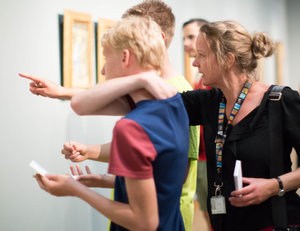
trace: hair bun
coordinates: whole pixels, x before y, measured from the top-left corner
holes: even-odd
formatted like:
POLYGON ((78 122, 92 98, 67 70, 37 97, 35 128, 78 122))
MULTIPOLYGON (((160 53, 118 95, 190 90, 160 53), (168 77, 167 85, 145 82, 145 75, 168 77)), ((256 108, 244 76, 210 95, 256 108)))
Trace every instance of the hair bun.
POLYGON ((272 41, 266 34, 262 33, 255 33, 252 39, 252 52, 255 58, 258 59, 264 57, 268 57, 272 55, 274 51, 274 45, 272 41))

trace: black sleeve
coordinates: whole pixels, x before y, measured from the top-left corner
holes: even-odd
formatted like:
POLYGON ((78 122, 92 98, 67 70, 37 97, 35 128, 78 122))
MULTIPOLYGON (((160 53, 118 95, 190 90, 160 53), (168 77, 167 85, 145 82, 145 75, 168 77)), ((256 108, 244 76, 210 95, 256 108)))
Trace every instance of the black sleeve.
POLYGON ((284 138, 289 140, 290 145, 296 150, 299 159, 300 157, 300 97, 298 92, 293 90, 289 88, 284 88, 282 96, 282 114, 284 134, 284 138))
POLYGON ((192 91, 189 91, 181 93, 182 98, 187 112, 189 117, 190 125, 204 125, 209 122, 210 118, 211 119, 210 115, 217 116, 219 104, 222 95, 220 90, 218 89, 214 89, 214 88, 210 90, 204 89, 200 89, 192 91))

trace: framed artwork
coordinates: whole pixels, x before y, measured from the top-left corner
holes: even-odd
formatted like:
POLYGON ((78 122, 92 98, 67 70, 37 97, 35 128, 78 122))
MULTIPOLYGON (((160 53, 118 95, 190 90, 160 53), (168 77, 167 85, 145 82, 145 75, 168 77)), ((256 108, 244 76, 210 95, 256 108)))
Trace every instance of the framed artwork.
POLYGON ((191 61, 189 56, 185 51, 184 53, 184 63, 185 73, 185 77, 190 84, 191 84, 191 79, 192 75, 191 70, 191 61))
POLYGON ((98 22, 97 35, 97 75, 97 83, 101 83, 101 82, 105 81, 105 76, 101 74, 101 71, 104 64, 103 49, 102 45, 101 44, 101 37, 105 31, 106 30, 112 27, 116 22, 117 21, 101 18, 100 18, 98 22))
POLYGON ((74 88, 88 88, 93 85, 93 81, 92 77, 94 64, 94 23, 92 20, 92 16, 89 14, 66 10, 65 9, 63 19, 63 87, 74 88))
POLYGON ((185 76, 186 80, 189 82, 191 86, 194 86, 195 81, 198 74, 198 70, 197 68, 192 66, 192 64, 194 60, 194 58, 189 56, 185 51, 184 54, 184 60, 185 76))
POLYGON ((283 52, 283 44, 280 42, 276 42, 275 46, 276 48, 276 53, 275 57, 276 61, 276 84, 281 85, 283 84, 283 52))

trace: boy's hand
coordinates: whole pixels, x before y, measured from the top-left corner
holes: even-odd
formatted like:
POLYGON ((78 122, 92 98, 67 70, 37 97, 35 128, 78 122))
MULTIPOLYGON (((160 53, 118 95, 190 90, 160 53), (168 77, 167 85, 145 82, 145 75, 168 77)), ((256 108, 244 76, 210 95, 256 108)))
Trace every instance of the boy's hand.
POLYGON ((35 177, 40 187, 47 192, 53 195, 58 196, 75 196, 75 192, 76 184, 78 184, 71 176, 67 175, 56 175, 46 174, 45 177, 44 177, 39 174, 37 174, 33 177, 35 177))
POLYGON ((32 94, 39 95, 46 97, 53 98, 62 99, 62 93, 64 89, 65 88, 47 79, 19 73, 19 76, 31 80, 29 90, 30 90, 32 94))
POLYGON ((75 168, 72 166, 70 166, 70 170, 71 170, 73 176, 77 176, 77 181, 88 187, 95 187, 108 188, 112 188, 114 187, 115 177, 104 174, 92 174, 88 166, 85 166, 86 172, 88 174, 84 175, 79 165, 76 165, 76 171, 75 168))
POLYGON ((61 152, 66 157, 64 158, 69 159, 73 162, 80 162, 84 160, 88 159, 88 153, 86 152, 87 148, 88 147, 84 144, 71 141, 65 143, 61 152))

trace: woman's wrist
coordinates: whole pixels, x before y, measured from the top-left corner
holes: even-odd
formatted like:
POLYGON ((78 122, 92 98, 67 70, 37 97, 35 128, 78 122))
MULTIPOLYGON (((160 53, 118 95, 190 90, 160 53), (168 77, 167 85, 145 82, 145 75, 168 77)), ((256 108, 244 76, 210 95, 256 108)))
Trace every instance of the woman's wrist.
POLYGON ((276 196, 278 195, 279 187, 278 183, 276 179, 277 178, 271 178, 270 181, 271 182, 270 185, 270 192, 271 196, 276 196))
POLYGON ((147 71, 149 72, 144 72, 140 74, 137 74, 136 76, 136 80, 138 87, 137 85, 137 89, 143 89, 141 88, 145 89, 150 85, 149 81, 156 76, 158 76, 158 74, 154 71, 147 71))
MULTIPOLYGON (((147 86, 147 78, 145 77, 145 73, 140 73, 142 74, 137 74, 134 76, 135 80, 134 78, 135 88, 134 86, 135 90, 136 90, 144 88, 147 86)), ((130 77, 128 78, 130 78, 134 77, 132 76, 130 77)))

